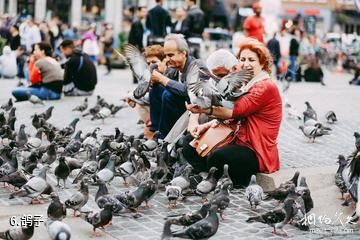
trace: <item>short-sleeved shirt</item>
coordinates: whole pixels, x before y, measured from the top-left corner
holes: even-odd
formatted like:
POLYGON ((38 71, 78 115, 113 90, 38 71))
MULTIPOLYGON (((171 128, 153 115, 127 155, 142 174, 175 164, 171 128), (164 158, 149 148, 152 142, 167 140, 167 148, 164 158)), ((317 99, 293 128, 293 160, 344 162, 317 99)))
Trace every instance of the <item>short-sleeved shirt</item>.
POLYGON ((277 171, 280 167, 279 156, 277 145, 277 139, 282 118, 282 102, 278 88, 274 82, 270 79, 266 79, 256 83, 249 91, 247 94, 241 97, 235 102, 232 115, 234 119, 243 118, 244 120, 237 134, 236 143, 239 145, 248 147, 254 151, 255 151, 259 162, 259 172, 270 173, 277 171))

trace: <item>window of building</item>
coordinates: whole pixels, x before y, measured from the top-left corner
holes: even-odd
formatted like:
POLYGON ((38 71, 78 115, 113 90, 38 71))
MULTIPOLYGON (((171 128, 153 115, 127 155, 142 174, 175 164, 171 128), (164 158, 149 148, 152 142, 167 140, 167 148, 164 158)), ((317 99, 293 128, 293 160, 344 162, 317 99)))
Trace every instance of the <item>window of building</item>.
POLYGON ((34 10, 35 0, 18 0, 17 3, 17 12, 25 15, 29 15, 34 16, 34 10))

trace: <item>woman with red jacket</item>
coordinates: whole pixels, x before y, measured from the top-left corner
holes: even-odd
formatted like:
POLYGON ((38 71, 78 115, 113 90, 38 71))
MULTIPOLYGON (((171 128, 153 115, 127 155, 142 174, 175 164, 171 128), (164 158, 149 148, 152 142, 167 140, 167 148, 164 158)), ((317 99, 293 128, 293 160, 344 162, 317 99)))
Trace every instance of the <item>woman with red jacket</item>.
MULTIPOLYGON (((279 155, 277 145, 277 139, 280 127, 282 116, 282 102, 279 91, 276 84, 270 77, 272 61, 272 57, 264 44, 254 39, 247 38, 242 43, 238 55, 240 70, 248 69, 254 71, 254 77, 246 86, 247 94, 240 97, 235 101, 233 109, 212 106, 210 109, 199 109, 197 106, 187 105, 187 109, 194 113, 203 113, 211 115, 215 118, 226 120, 241 120, 241 124, 234 143, 214 150, 207 158, 207 168, 215 166, 219 169, 216 173, 217 177, 221 176, 224 163, 229 165, 229 173, 235 185, 248 185, 251 175, 258 172, 269 173, 275 172, 280 169, 279 155)), ((213 121, 197 126, 195 135, 199 136, 214 124, 213 121)))

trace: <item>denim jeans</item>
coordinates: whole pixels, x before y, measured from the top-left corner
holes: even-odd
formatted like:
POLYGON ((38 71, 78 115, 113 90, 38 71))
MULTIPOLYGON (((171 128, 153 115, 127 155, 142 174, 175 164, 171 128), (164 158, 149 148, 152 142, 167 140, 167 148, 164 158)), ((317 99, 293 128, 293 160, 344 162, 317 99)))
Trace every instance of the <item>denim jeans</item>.
POLYGON ((289 59, 290 63, 288 69, 288 70, 285 77, 287 78, 290 77, 292 81, 296 81, 297 65, 297 56, 289 56, 289 59))
POLYGON ((39 88, 31 87, 26 88, 24 87, 17 87, 12 91, 12 95, 16 98, 17 101, 24 101, 28 100, 30 95, 34 95, 38 97, 43 100, 57 100, 61 98, 61 93, 57 93, 45 87, 37 87, 39 88))
POLYGON ((186 110, 185 105, 186 98, 182 96, 177 95, 167 90, 161 85, 159 84, 152 87, 149 94, 150 98, 150 105, 151 131, 160 131, 160 138, 165 138, 168 133, 171 129, 175 123, 186 110))

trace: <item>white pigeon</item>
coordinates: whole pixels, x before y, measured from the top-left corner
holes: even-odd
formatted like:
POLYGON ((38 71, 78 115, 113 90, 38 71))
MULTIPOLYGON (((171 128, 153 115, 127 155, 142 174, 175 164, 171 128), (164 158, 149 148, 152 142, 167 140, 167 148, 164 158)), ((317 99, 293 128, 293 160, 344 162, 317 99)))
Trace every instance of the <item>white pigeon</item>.
POLYGON ((250 204, 250 207, 256 209, 256 205, 257 206, 260 204, 264 197, 264 193, 262 188, 261 186, 257 184, 255 175, 252 175, 251 178, 250 182, 248 186, 245 191, 245 195, 247 198, 250 204))
POLYGON ((46 228, 51 240, 69 240, 71 237, 71 229, 68 224, 65 223, 61 221, 55 220, 57 221, 47 220, 45 223, 46 228))

